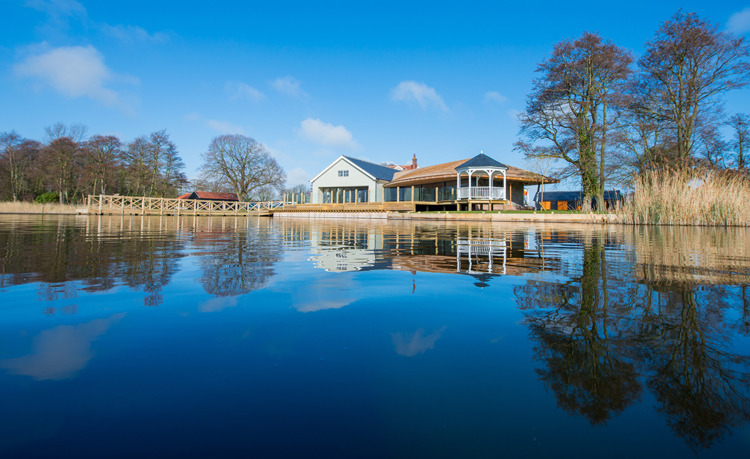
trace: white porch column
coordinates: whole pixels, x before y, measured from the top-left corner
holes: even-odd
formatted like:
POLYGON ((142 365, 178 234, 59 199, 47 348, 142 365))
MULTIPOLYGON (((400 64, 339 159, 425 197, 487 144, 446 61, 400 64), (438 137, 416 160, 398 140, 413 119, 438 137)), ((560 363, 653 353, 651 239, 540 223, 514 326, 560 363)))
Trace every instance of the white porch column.
POLYGON ((472 170, 469 170, 468 173, 468 198, 470 201, 472 197, 471 188, 471 182, 472 170))
POLYGON ((507 171, 503 170, 503 182, 504 196, 504 200, 507 200, 508 193, 507 192, 506 176, 506 172, 507 171))
MULTIPOLYGON (((492 193, 493 189, 493 179, 494 171, 487 171, 489 176, 489 198, 491 201, 493 197, 492 193)), ((492 204, 490 204, 489 209, 490 210, 492 210, 492 204)))
POLYGON ((461 184, 460 185, 461 178, 460 180, 461 173, 459 172, 457 172, 457 178, 456 195, 457 201, 460 197, 460 190, 461 184))

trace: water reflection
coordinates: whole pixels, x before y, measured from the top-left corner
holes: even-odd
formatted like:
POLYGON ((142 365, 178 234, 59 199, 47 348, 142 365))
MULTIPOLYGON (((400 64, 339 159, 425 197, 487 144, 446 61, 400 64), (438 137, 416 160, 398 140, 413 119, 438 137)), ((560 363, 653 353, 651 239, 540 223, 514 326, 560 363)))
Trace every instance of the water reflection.
POLYGON ((568 278, 565 282, 549 280, 542 276, 515 287, 517 304, 525 312, 525 322, 536 345, 535 358, 543 365, 537 371, 542 381, 555 394, 559 406, 572 414, 584 416, 593 424, 601 424, 619 414, 640 398, 645 386, 656 398, 659 411, 676 434, 684 438, 693 449, 707 448, 747 421, 750 410, 750 358, 733 352, 732 335, 736 327, 728 318, 731 309, 741 305, 743 309, 742 325, 746 319, 744 301, 736 301, 746 287, 716 286, 715 282, 747 282, 747 267, 736 263, 734 257, 729 257, 731 248, 703 240, 685 239, 681 229, 656 230, 648 234, 684 242, 684 247, 649 244, 640 230, 623 232, 618 235, 590 233, 568 238, 566 243, 579 245, 582 255, 580 265, 566 265, 559 273, 568 278), (610 261, 611 247, 632 245, 637 247, 634 264, 623 263, 619 256, 610 261))
POLYGON ((95 339, 107 332, 111 325, 117 322, 126 315, 121 313, 113 315, 107 319, 97 319, 77 326, 63 325, 43 331, 33 338, 34 353, 11 359, 0 360, 0 368, 6 369, 10 374, 29 376, 36 380, 60 380, 69 378, 85 367, 94 356, 91 346, 95 339))
MULTIPOLYGON (((347 342, 346 328, 366 335, 379 319, 386 324, 378 336, 389 355, 412 357, 409 365, 443 357, 454 338, 473 334, 453 322, 478 313, 464 298, 483 294, 482 306, 499 310, 511 306, 530 345, 538 387, 546 389, 561 410, 594 426, 604 426, 640 403, 654 404, 659 420, 696 451, 724 442, 750 420, 750 361, 747 345, 750 334, 750 246, 745 229, 650 228, 573 226, 535 226, 292 219, 230 218, 87 218, 46 217, 5 219, 0 224, 0 293, 15 293, 14 287, 34 283, 34 296, 44 304, 40 320, 68 320, 75 311, 85 310, 87 295, 126 289, 137 293, 144 306, 160 306, 169 299, 170 285, 197 297, 191 306, 215 320, 242 309, 255 294, 264 294, 267 304, 285 303, 284 310, 304 324, 312 323, 347 342), (364 299, 385 311, 368 317, 369 323, 336 324, 335 314, 352 314, 364 299), (395 324, 411 301, 428 301, 444 308, 404 324, 395 324), (416 285, 425 278, 444 298, 423 293, 416 285), (389 279, 408 284, 408 290, 393 291, 389 279), (451 301, 462 308, 444 306, 451 301)), ((42 380, 62 380, 76 375, 95 357, 91 344, 124 316, 107 312, 105 317, 78 324, 47 325, 33 338, 33 352, 12 354, 0 362, 6 373, 42 380)), ((283 332, 286 354, 294 354, 296 336, 310 333, 291 324, 283 332)), ((465 343, 464 351, 480 361, 489 351, 465 343)), ((248 327, 242 326, 243 339, 250 341, 248 327)), ((160 312, 167 308, 138 310, 160 312)))

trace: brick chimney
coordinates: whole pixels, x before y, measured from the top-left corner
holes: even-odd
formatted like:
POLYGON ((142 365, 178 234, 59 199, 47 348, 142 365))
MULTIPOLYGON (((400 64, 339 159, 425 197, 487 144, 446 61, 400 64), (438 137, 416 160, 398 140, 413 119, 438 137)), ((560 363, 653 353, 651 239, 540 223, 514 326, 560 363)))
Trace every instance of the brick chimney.
POLYGON ((412 169, 417 169, 418 167, 416 155, 415 153, 412 160, 412 169))

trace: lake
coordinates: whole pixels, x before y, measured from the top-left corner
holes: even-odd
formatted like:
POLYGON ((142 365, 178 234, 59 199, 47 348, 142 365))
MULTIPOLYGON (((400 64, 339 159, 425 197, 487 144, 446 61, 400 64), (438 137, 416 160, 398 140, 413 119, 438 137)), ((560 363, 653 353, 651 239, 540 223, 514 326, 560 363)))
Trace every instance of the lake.
POLYGON ((0 456, 132 457, 136 456, 359 457, 748 457, 750 453, 750 246, 748 229, 408 222, 276 218, 1 216, 0 221, 0 456))

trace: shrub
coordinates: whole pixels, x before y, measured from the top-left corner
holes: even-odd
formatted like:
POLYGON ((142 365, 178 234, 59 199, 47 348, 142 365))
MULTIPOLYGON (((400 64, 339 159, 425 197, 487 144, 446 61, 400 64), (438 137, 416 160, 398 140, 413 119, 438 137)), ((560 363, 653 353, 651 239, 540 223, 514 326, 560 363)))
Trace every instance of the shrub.
POLYGON ((35 198, 34 202, 44 204, 48 203, 59 202, 59 194, 56 192, 47 192, 35 198))

